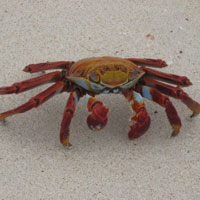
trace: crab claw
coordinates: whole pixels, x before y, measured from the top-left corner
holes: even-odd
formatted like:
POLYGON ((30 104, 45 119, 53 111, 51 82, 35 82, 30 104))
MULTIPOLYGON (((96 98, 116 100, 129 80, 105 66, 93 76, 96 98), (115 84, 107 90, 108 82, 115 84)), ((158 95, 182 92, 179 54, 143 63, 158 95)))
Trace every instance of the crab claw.
POLYGON ((104 128, 107 123, 107 119, 108 121, 107 117, 105 120, 103 120, 99 118, 95 115, 93 113, 89 115, 87 119, 87 123, 89 128, 92 130, 100 130, 104 128))
POLYGON ((109 109, 102 104, 99 103, 95 105, 92 109, 92 114, 89 115, 87 119, 87 123, 89 128, 93 130, 100 130, 105 127, 106 123, 107 125, 107 120, 108 120, 107 116, 109 109))
POLYGON ((130 120, 134 122, 135 123, 131 126, 130 127, 131 129, 128 134, 129 139, 133 140, 139 137, 145 133, 148 129, 150 125, 150 118, 147 112, 145 111, 147 110, 142 109, 142 110, 138 112, 135 116, 133 116, 130 120))

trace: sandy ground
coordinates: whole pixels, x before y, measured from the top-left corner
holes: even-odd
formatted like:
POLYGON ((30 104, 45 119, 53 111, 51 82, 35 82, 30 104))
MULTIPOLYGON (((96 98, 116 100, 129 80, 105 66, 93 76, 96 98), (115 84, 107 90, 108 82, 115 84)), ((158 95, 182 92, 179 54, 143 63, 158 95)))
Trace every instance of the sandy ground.
MULTIPOLYGON (((100 95, 99 99, 110 107, 109 121, 106 127, 100 132, 91 131, 87 126, 86 119, 88 114, 84 107, 84 98, 77 106, 76 115, 72 121, 70 141, 73 145, 70 151, 59 144, 59 130, 63 111, 69 94, 61 94, 51 99, 39 108, 8 119, 6 125, 0 124, 0 200, 17 199, 79 199, 120 200, 185 199, 196 200, 200 199, 200 131, 199 116, 193 120, 189 118, 191 111, 179 101, 172 99, 182 120, 183 125, 179 136, 175 138, 170 138, 171 128, 163 108, 147 100, 145 102, 152 121, 149 131, 142 137, 134 141, 128 140, 127 135, 130 125, 128 120, 131 114, 128 104, 121 95, 100 95)), ((84 1, 78 0, 36 1, 11 0, 9 1, 0 1, 0 85, 3 86, 39 75, 31 75, 22 71, 23 67, 31 63, 66 60, 76 60, 86 57, 103 55, 125 57, 160 58, 174 62, 168 67, 160 71, 189 76, 194 85, 184 89, 188 94, 200 102, 200 88, 199 84, 200 70, 200 5, 199 0, 155 0, 150 1, 134 0, 90 0, 84 1), (146 37, 149 33, 151 37, 146 37)), ((0 108, 2 112, 20 105, 47 87, 43 86, 18 95, 8 95, 0 96, 0 108)))

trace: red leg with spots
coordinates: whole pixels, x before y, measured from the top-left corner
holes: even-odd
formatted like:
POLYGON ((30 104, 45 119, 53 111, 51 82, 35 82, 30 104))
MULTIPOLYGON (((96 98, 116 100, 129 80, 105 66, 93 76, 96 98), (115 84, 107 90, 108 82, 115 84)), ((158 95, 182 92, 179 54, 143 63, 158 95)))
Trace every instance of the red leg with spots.
POLYGON ((28 90, 40 85, 54 81, 54 82, 60 80, 61 78, 61 72, 54 72, 46 74, 45 75, 30 79, 17 83, 14 83, 13 85, 6 87, 1 87, 0 90, 0 94, 7 94, 16 93, 20 93, 24 91, 28 90))
POLYGON ((149 78, 145 78, 143 79, 145 84, 153 87, 157 89, 161 92, 165 94, 173 97, 177 99, 180 99, 189 109, 193 111, 193 113, 191 117, 197 116, 200 112, 200 105, 199 103, 195 101, 191 98, 180 88, 174 87, 160 82, 149 78))
POLYGON ((67 69, 75 62, 71 61, 61 61, 59 62, 48 62, 44 63, 32 64, 29 65, 24 68, 23 71, 32 73, 46 70, 57 69, 67 69))
POLYGON ((134 91, 129 91, 123 93, 127 100, 131 103, 132 111, 137 113, 130 118, 130 121, 134 122, 133 123, 133 125, 129 127, 131 128, 131 129, 128 134, 129 138, 130 139, 132 140, 137 138, 143 135, 148 129, 150 125, 150 118, 145 108, 143 99, 142 98, 140 94, 134 91))
POLYGON ((50 87, 44 91, 40 93, 36 96, 32 98, 26 103, 20 106, 15 109, 8 111, 5 112, 0 114, 0 120, 4 120, 7 117, 16 114, 25 112, 35 107, 37 107, 43 103, 51 97, 56 93, 59 93, 63 91, 64 83, 62 82, 57 82, 57 83, 50 87))
POLYGON ((87 121, 88 127, 93 130, 101 130, 107 123, 107 119, 108 121, 107 115, 109 111, 109 109, 105 106, 104 106, 102 102, 95 98, 91 96, 87 95, 86 96, 85 98, 88 110, 88 112, 93 112, 88 116, 87 121))
POLYGON ((127 58, 127 60, 128 60, 135 63, 135 64, 144 65, 152 66, 160 68, 162 68, 167 66, 167 63, 164 61, 160 59, 145 59, 131 58, 127 58))
POLYGON ((172 103, 167 96, 166 96, 160 92, 156 89, 148 86, 139 85, 136 90, 144 96, 144 97, 157 103, 160 105, 165 108, 166 113, 170 123, 173 129, 173 131, 172 136, 176 136, 178 134, 181 127, 181 121, 175 108, 172 103))
POLYGON ((192 84, 189 79, 185 76, 180 76, 172 74, 165 73, 154 70, 148 68, 142 67, 141 69, 145 71, 146 73, 146 77, 147 77, 160 80, 168 82, 179 86, 179 85, 182 86, 188 86, 192 84))
POLYGON ((63 145, 68 146, 70 146, 69 139, 69 131, 71 121, 74 115, 76 104, 77 104, 80 97, 79 93, 75 92, 72 92, 67 102, 66 107, 63 114, 63 119, 61 124, 60 137, 60 141, 63 145))

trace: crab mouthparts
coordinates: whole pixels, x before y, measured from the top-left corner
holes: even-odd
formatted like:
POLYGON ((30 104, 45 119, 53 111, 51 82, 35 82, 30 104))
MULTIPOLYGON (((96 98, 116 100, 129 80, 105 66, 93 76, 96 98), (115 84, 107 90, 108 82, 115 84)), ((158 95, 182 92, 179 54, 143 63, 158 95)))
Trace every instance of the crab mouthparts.
POLYGON ((115 93, 115 94, 120 92, 121 91, 117 88, 109 89, 111 88, 105 88, 103 91, 104 94, 115 93))

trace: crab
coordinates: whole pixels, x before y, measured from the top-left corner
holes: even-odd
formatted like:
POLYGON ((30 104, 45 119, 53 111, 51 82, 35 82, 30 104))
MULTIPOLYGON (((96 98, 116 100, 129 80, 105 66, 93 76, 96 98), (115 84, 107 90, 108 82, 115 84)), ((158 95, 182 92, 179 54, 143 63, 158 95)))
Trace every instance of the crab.
POLYGON ((181 100, 193 113, 191 117, 197 116, 200 112, 200 104, 188 96, 181 88, 192 84, 187 77, 164 73, 145 66, 161 68, 168 66, 166 62, 160 59, 144 59, 128 58, 106 57, 94 57, 80 60, 76 62, 72 61, 49 62, 29 65, 24 68, 25 72, 33 73, 48 70, 62 69, 59 71, 55 71, 41 75, 41 76, 20 82, 7 87, 0 87, 0 94, 20 93, 46 83, 54 82, 54 84, 42 92, 32 98, 26 103, 12 110, 0 114, 0 120, 4 120, 9 116, 16 114, 25 112, 40 105, 56 94, 64 92, 70 92, 69 97, 63 115, 60 132, 60 142, 64 145, 69 146, 70 123, 74 115, 75 109, 78 102, 81 97, 85 96, 85 103, 89 113, 90 113, 87 119, 87 123, 90 129, 96 130, 100 130, 107 125, 109 108, 107 107, 99 100, 95 96, 99 94, 119 93, 123 95, 130 104, 134 115, 129 119, 133 123, 128 134, 129 139, 133 140, 143 135, 148 129, 150 125, 150 118, 145 107, 143 97, 148 99, 156 103, 165 108, 166 113, 173 130, 171 136, 175 136, 179 133, 181 126, 181 121, 174 106, 168 96, 181 100))

